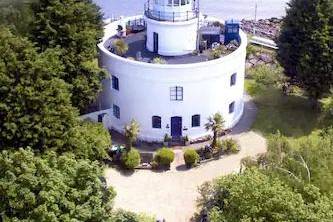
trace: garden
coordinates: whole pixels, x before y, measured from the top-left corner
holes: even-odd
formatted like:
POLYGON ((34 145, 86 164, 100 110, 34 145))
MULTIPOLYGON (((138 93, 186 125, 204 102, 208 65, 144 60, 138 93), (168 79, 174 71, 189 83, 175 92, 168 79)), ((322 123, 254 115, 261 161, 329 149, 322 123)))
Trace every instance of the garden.
MULTIPOLYGON (((171 165, 175 159, 175 153, 171 146, 171 138, 166 134, 162 147, 157 149, 155 152, 146 152, 142 150, 140 151, 133 146, 142 144, 137 140, 140 130, 139 124, 134 120, 133 120, 125 126, 124 129, 126 141, 125 145, 118 144, 112 146, 109 150, 109 155, 111 158, 111 165, 117 166, 124 170, 131 171, 138 169, 165 170, 170 170, 171 165)), ((210 117, 205 125, 207 131, 211 131, 214 137, 207 137, 202 143, 198 143, 198 141, 192 141, 196 143, 192 148, 188 135, 182 138, 183 148, 182 156, 186 167, 189 168, 195 167, 205 162, 218 159, 222 156, 239 153, 240 149, 240 146, 236 140, 232 138, 222 138, 230 131, 224 129, 224 121, 222 115, 217 113, 210 117)))
POLYGON ((308 135, 313 131, 322 127, 325 125, 323 114, 319 108, 313 108, 313 103, 309 100, 306 92, 296 85, 290 85, 287 77, 284 76, 283 70, 277 61, 275 52, 255 46, 251 45, 248 50, 248 62, 252 64, 247 70, 247 74, 245 84, 246 91, 252 98, 258 109, 257 116, 252 128, 253 130, 262 132, 266 137, 279 131, 284 135, 290 137, 299 137, 308 135), (265 55, 269 54, 270 58, 266 63, 260 61, 253 65, 250 61, 253 61, 255 57, 259 57, 264 54, 265 55))

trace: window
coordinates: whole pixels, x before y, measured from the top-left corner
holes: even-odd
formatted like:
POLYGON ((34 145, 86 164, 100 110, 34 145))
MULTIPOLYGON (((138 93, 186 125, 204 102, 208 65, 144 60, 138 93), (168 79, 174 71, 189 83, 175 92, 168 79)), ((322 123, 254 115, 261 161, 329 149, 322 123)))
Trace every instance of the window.
POLYGON ((192 118, 192 127, 200 127, 200 115, 193 115, 192 118))
POLYGON ((179 1, 181 0, 174 0, 174 6, 179 6, 179 1))
POLYGON ((117 105, 113 105, 113 113, 114 117, 117 117, 115 118, 120 119, 120 109, 117 105))
POLYGON ((168 0, 168 6, 172 6, 172 0, 168 0))
POLYGON ((117 77, 113 76, 112 77, 112 88, 116 90, 119 90, 119 79, 117 77))
POLYGON ((185 5, 186 4, 186 0, 181 0, 181 5, 185 5))
POLYGON ((153 116, 152 119, 152 128, 159 128, 160 130, 161 126, 161 117, 159 116, 153 116))
POLYGON ((99 114, 98 117, 98 122, 103 122, 103 118, 105 114, 106 113, 101 113, 103 114, 99 114))
POLYGON ((170 100, 173 101, 182 101, 183 99, 183 87, 175 86, 177 87, 171 87, 170 90, 170 100))
POLYGON ((235 102, 233 102, 229 104, 229 112, 230 114, 234 112, 235 104, 235 102))
POLYGON ((232 86, 236 84, 236 80, 237 74, 235 73, 231 75, 230 82, 230 86, 232 86))

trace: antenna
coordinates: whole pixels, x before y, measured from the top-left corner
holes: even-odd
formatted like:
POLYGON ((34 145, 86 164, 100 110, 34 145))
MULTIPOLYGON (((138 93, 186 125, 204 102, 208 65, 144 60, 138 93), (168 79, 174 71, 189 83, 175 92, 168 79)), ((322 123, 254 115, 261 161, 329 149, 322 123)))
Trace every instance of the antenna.
POLYGON ((255 2, 255 8, 254 21, 253 30, 253 34, 254 36, 256 32, 256 28, 257 16, 257 0, 255 2))
POLYGON ((199 34, 200 34, 199 30, 200 26, 200 0, 194 0, 194 2, 197 1, 197 7, 196 11, 198 19, 197 24, 197 48, 196 46, 197 51, 199 51, 200 43, 200 39, 199 34))

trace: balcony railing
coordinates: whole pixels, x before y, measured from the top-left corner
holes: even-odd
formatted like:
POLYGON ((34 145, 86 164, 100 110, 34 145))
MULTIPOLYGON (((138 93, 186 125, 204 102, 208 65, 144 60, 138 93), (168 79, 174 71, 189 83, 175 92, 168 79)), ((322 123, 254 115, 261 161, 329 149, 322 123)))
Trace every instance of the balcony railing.
POLYGON ((153 10, 148 4, 145 4, 145 8, 144 12, 146 17, 156 20, 161 21, 178 22, 183 21, 187 21, 198 17, 199 13, 199 12, 196 8, 191 10, 192 11, 178 12, 169 12, 153 10))

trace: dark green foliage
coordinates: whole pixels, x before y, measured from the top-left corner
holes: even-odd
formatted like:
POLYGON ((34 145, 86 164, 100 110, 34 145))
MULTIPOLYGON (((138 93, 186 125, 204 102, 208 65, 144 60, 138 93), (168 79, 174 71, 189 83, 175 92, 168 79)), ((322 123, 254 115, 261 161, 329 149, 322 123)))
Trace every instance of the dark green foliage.
POLYGON ((268 176, 256 169, 250 169, 239 175, 231 175, 217 179, 213 184, 205 184, 200 189, 202 196, 200 203, 208 209, 210 221, 214 222, 253 221, 270 221, 274 222, 285 221, 314 221, 318 222, 323 221, 333 221, 333 202, 326 197, 321 195, 315 187, 309 186, 305 189, 308 195, 312 197, 312 200, 305 200, 303 196, 295 190, 285 184, 277 178, 268 176))
POLYGON ((102 174, 102 170, 97 163, 84 160, 75 160, 74 155, 66 155, 58 157, 54 152, 49 152, 43 156, 35 156, 33 151, 21 149, 15 152, 3 151, 0 155, 0 195, 1 199, 0 204, 0 212, 3 214, 5 221, 92 221, 106 221, 110 218, 111 204, 114 197, 115 193, 112 189, 106 188, 106 184, 101 181, 102 174))
POLYGON ((199 154, 196 151, 196 150, 189 148, 190 149, 186 149, 184 153, 184 158, 186 165, 191 167, 197 165, 200 159, 200 158, 199 154))
POLYGON ((58 61, 59 53, 55 50, 48 50, 41 54, 37 54, 31 43, 25 39, 15 37, 6 29, 0 29, 0 127, 1 131, 0 136, 0 149, 7 147, 12 147, 16 148, 30 146, 37 150, 43 150, 46 148, 60 148, 64 145, 67 131, 77 123, 76 116, 78 112, 71 106, 70 97, 68 90, 68 85, 62 80, 56 77, 58 74, 63 72, 63 65, 58 61))
POLYGON ((324 93, 328 92, 333 82, 333 4, 331 0, 292 0, 289 4, 289 8, 283 22, 281 34, 278 42, 279 46, 278 57, 287 74, 298 79, 311 98, 316 99, 320 98, 324 93))
POLYGON ((125 151, 122 155, 121 160, 122 164, 126 169, 131 170, 132 170, 140 164, 141 160, 140 154, 139 151, 133 148, 132 147, 129 151, 125 151))
POLYGON ((157 151, 154 157, 154 160, 159 166, 164 167, 169 167, 172 162, 173 162, 175 155, 173 151, 171 149, 167 148, 162 148, 158 150, 157 151))
POLYGON ((102 160, 108 158, 108 154, 107 152, 111 146, 111 138, 109 133, 102 124, 93 123, 89 122, 81 122, 80 124, 72 128, 68 133, 68 137, 65 144, 64 149, 59 151, 63 152, 67 152, 69 151, 74 153, 77 158, 87 159, 92 160, 102 160))
POLYGON ((29 7, 31 3, 36 2, 36 0, 1 0, 0 3, 0 24, 4 25, 10 28, 11 31, 16 34, 22 35, 26 36, 29 32, 34 18, 32 13, 30 7, 29 7))
POLYGON ((72 86, 72 102, 75 107, 79 108, 82 113, 88 105, 94 101, 101 88, 101 80, 105 78, 105 72, 100 69, 96 61, 97 53, 97 49, 96 45, 99 41, 103 34, 102 17, 98 7, 89 0, 84 0, 80 1, 74 0, 41 0, 33 6, 33 11, 36 16, 32 33, 32 38, 43 51, 49 48, 61 47, 61 59, 65 67, 64 75, 60 77, 72 86))

